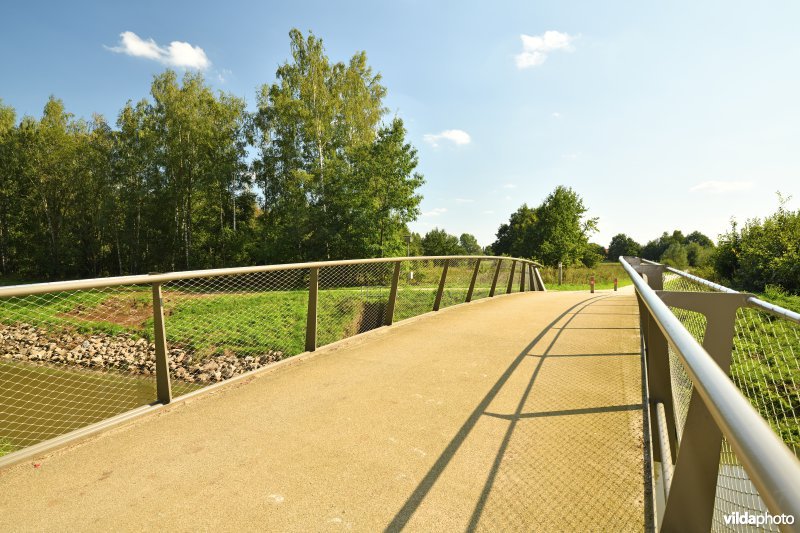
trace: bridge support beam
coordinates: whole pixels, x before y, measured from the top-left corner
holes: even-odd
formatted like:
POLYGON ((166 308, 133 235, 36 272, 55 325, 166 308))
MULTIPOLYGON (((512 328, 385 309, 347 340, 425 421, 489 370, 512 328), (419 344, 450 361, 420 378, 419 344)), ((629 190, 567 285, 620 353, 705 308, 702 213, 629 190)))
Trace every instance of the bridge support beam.
POLYGON ((493 297, 495 294, 497 284, 501 267, 502 267, 502 259, 497 259, 497 263, 489 295, 489 297, 493 297))
POLYGON ((449 263, 449 259, 445 259, 441 276, 433 308, 433 311, 439 311, 441 302, 446 281, 449 263))
MULTIPOLYGON (((722 440, 722 434, 697 391, 693 387, 678 449, 671 487, 665 487, 666 500, 662 524, 663 531, 710 531, 712 523, 722 440)), ((706 326, 703 338, 703 347, 723 371, 729 372, 732 355, 737 310, 745 305, 751 294, 733 293, 656 291, 663 302, 669 306, 703 314, 706 318, 706 326)))
POLYGON ((397 261, 394 266, 390 292, 384 319, 384 325, 392 325, 393 321, 393 317, 397 296, 397 295, 401 265, 401 261, 397 261))
POLYGON ((476 262, 471 280, 465 302, 470 302, 472 298, 479 270, 481 259, 477 259, 476 262))
POLYGON ((317 346, 317 312, 319 267, 313 267, 309 269, 309 291, 307 315, 306 338, 305 347, 306 351, 311 352, 315 351, 317 346))
POLYGON ((154 341, 155 345, 157 398, 160 403, 167 404, 171 402, 171 387, 169 371, 168 354, 165 332, 161 284, 155 283, 152 288, 154 327, 154 341))
POLYGON ((540 291, 546 292, 547 290, 544 284, 540 273, 538 268, 537 267, 533 267, 533 271, 540 291))
POLYGON ((506 290, 506 294, 510 294, 512 292, 513 288, 513 284, 516 265, 516 261, 512 260, 511 269, 509 276, 509 277, 506 290))

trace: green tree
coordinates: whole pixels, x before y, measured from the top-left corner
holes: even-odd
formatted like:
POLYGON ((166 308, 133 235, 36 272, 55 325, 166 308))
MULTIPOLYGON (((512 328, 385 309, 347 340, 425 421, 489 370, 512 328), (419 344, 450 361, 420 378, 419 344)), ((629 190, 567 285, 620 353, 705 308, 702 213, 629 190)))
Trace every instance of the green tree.
POLYGON ((291 60, 278 67, 276 83, 260 89, 254 130, 261 155, 253 166, 258 182, 264 192, 264 257, 295 260, 397 254, 403 249, 403 226, 417 216, 420 198, 415 190, 423 183, 422 176, 414 172, 417 163, 416 152, 405 140, 405 130, 399 118, 382 128, 380 122, 386 111, 382 103, 386 93, 379 74, 372 73, 364 52, 356 53, 348 63, 331 63, 325 53, 322 41, 311 34, 305 37, 297 30, 291 30, 291 60))
POLYGON ((714 248, 714 243, 709 237, 698 231, 694 231, 686 236, 685 243, 696 243, 702 247, 709 248, 714 248))
POLYGON ((591 268, 595 267, 598 264, 606 257, 606 251, 602 246, 596 243, 590 243, 585 247, 581 261, 584 266, 591 268))
POLYGON ((404 237, 407 233, 407 223, 413 221, 419 214, 419 204, 422 198, 416 191, 424 182, 424 178, 414 171, 418 163, 416 151, 411 145, 405 142, 405 129, 401 120, 396 117, 388 126, 379 128, 377 137, 373 143, 360 148, 354 161, 355 173, 350 204, 342 201, 338 209, 347 210, 350 231, 342 232, 341 252, 352 257, 396 256, 405 254, 405 242, 404 237))
POLYGON ((615 261, 621 256, 638 256, 641 250, 641 246, 635 240, 623 233, 621 233, 614 236, 611 241, 608 248, 608 258, 615 261))
POLYGON ((785 199, 781 198, 781 202, 777 211, 763 220, 755 219, 748 220, 738 232, 735 224, 727 234, 721 236, 719 248, 715 255, 715 269, 720 276, 729 280, 738 288, 750 291, 760 292, 770 285, 775 285, 790 293, 800 294, 800 211, 790 211, 785 208, 785 199))
POLYGON ((497 233, 497 240, 491 245, 494 254, 521 257, 531 257, 533 253, 535 244, 533 240, 538 222, 537 210, 529 207, 524 203, 520 208, 511 215, 508 223, 501 224, 497 233))
POLYGON ((17 234, 20 230, 18 211, 15 206, 19 201, 21 191, 19 187, 17 162, 19 151, 17 144, 16 115, 15 110, 10 106, 5 106, 0 98, 0 273, 5 274, 13 272, 17 267, 15 262, 16 250, 15 243, 17 234))
POLYGON ((471 234, 466 233, 462 233, 459 238, 459 245, 464 255, 482 255, 482 248, 479 244, 475 236, 471 234))
POLYGON ((559 186, 537 208, 531 209, 524 205, 511 216, 508 224, 501 225, 493 249, 496 253, 537 259, 547 264, 555 265, 559 262, 569 265, 581 262, 585 257, 588 244, 588 237, 597 230, 597 218, 584 218, 587 210, 581 197, 571 188, 559 186))
POLYGON ((461 255, 463 251, 456 236, 448 234, 444 229, 434 228, 423 237, 422 242, 423 254, 427 256, 457 255, 461 255))
POLYGON ((686 247, 678 242, 674 242, 665 250, 660 259, 663 264, 680 269, 685 269, 688 265, 687 251, 686 247))

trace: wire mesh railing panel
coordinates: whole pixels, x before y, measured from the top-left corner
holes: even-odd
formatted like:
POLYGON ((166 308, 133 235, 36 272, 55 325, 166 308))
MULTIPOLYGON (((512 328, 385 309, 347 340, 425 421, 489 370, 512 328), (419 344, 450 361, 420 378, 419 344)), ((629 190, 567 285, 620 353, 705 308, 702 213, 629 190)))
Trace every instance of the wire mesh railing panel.
POLYGON ((0 298, 0 456, 156 401, 155 368, 155 350, 152 341, 152 287, 131 285, 110 288, 55 292, 29 296, 0 298))
MULTIPOLYGON (((785 443, 796 455, 800 454, 800 325, 772 315, 762 310, 747 307, 738 309, 735 324, 732 355, 729 373, 732 381, 785 443)), ((763 515, 767 508, 730 444, 723 437, 712 527, 712 531, 738 531, 737 525, 726 522, 733 513, 763 515)), ((688 402, 692 384, 671 348, 670 359, 679 435, 685 418, 684 402, 688 402)), ((673 273, 665 273, 664 290, 690 292, 716 292, 714 289, 673 273)), ((670 308, 689 332, 702 344, 706 321, 703 315, 675 308, 670 308)), ((777 525, 767 523, 760 526, 762 530, 778 531, 777 525)))
POLYGON ((432 311, 442 271, 442 261, 424 260, 402 261, 394 313, 394 320, 398 321, 416 316, 432 311))
POLYGON ((306 319, 308 300, 308 269, 288 270, 172 281, 162 286, 166 336, 173 395, 177 397, 205 385, 221 381, 304 351, 306 319))
POLYGON ((512 274, 511 269, 512 261, 504 259, 500 259, 500 269, 498 277, 495 291, 495 295, 499 295, 506 294, 508 288, 509 278, 512 274))
POLYGON ((492 260, 482 259, 478 268, 478 272, 475 283, 472 296, 472 301, 479 299, 484 298, 489 296, 490 291, 494 274, 498 260, 492 260))
POLYGON ((475 260, 469 259, 450 259, 448 262, 448 271, 442 296, 440 308, 443 308, 465 302, 471 280, 474 272, 475 260))
MULTIPOLYGON (((753 515, 761 515, 768 510, 759 493, 727 440, 723 436, 718 476, 714 512, 711 531, 718 532, 733 532, 742 531, 742 527, 726 522, 726 518, 737 513, 743 514, 747 512, 753 515)), ((759 526, 760 531, 779 531, 778 527, 774 524, 766 523, 759 526)))
POLYGON ((317 345, 321 346, 380 327, 384 323, 393 271, 393 263, 377 263, 336 266, 320 268, 319 280, 317 345))
MULTIPOLYGON (((676 428, 681 439, 693 387, 692 382, 685 370, 683 364, 671 345, 669 351, 671 381, 676 418, 676 428)), ((697 341, 702 344, 704 337, 707 323, 706 318, 703 314, 674 307, 670 307, 670 309, 697 341)), ((679 292, 715 292, 708 287, 673 273, 667 272, 664 276, 664 290, 679 292)))
POLYGON ((751 308, 740 308, 737 313, 734 341, 734 348, 730 373, 732 380, 774 430, 792 450, 796 455, 800 456, 800 325, 774 316, 762 310, 751 308))

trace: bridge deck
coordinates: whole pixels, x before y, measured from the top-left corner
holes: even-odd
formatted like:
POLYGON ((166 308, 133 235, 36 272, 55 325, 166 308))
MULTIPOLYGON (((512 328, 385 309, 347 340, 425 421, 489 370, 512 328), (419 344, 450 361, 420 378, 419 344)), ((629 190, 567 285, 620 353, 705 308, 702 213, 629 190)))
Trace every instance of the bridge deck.
POLYGON ((642 405, 637 309, 631 293, 520 293, 456 308, 356 339, 348 344, 248 381, 167 409, 44 458, 37 469, 26 463, 0 473, 0 530, 153 529, 325 530, 329 529, 492 530, 640 530, 644 528, 642 405))

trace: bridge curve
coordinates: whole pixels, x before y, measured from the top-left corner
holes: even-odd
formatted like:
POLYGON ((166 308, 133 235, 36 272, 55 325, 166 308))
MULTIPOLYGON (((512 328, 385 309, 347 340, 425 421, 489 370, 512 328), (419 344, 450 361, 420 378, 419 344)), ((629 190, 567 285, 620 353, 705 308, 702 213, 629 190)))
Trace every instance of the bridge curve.
POLYGON ((545 529, 640 530, 649 524, 644 434, 638 307, 633 293, 525 292, 455 307, 365 334, 205 395, 167 407, 156 413, 47 456, 33 468, 29 462, 0 472, 0 530, 73 528, 76 524, 105 529, 207 529, 224 524, 226 529, 293 530, 354 529, 358 530, 545 529))

